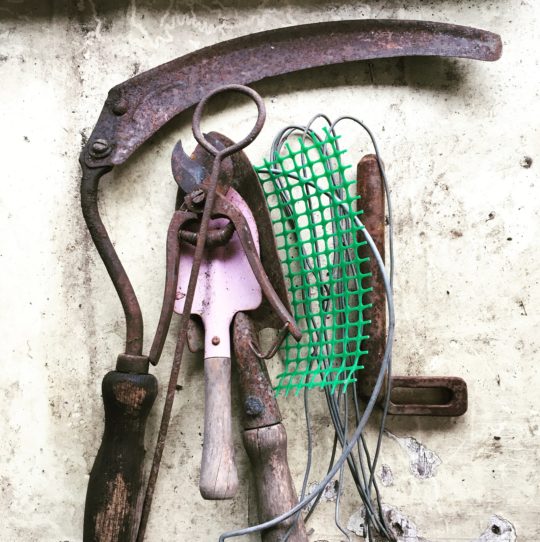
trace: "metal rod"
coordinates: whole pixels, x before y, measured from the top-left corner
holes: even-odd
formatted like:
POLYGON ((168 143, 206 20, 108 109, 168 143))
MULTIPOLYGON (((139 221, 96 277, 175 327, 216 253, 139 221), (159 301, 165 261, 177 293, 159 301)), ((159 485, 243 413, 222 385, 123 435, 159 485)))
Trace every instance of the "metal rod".
POLYGON ((198 104, 193 117, 193 133, 198 142, 214 156, 214 160, 208 186, 194 254, 178 336, 160 427, 142 511, 138 534, 136 542, 143 542, 148 521, 171 415, 182 358, 187 339, 188 326, 195 293, 196 285, 208 234, 208 227, 214 205, 222 159, 240 150, 253 141, 262 128, 265 118, 265 107, 261 97, 254 90, 238 85, 230 85, 215 90, 209 94, 198 104), (245 94, 252 98, 256 104, 258 112, 258 116, 254 127, 246 137, 239 142, 218 151, 203 136, 200 127, 200 123, 204 107, 209 99, 216 94, 231 90, 245 94))
POLYGON ((83 175, 81 183, 81 207, 86 224, 100 256, 104 263, 122 304, 126 320, 126 335, 125 354, 138 356, 142 354, 143 340, 143 320, 141 310, 133 288, 125 270, 113 246, 100 215, 98 205, 98 188, 101 177, 113 168, 109 166, 97 168, 86 168, 83 163, 83 175))

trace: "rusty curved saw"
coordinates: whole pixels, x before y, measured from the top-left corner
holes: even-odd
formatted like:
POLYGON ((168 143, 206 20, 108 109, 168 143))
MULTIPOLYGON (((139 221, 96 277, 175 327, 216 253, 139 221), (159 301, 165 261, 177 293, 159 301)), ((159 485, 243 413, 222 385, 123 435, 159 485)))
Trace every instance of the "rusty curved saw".
POLYGON ((500 37, 493 33, 469 27, 433 22, 389 20, 350 20, 287 27, 253 34, 216 44, 186 55, 142 73, 111 89, 96 126, 83 152, 84 160, 88 167, 122 164, 142 144, 171 119, 199 101, 214 88, 229 84, 250 84, 267 78, 317 67, 371 59, 414 56, 458 57, 488 61, 498 60, 502 49, 500 37))
POLYGON ((149 357, 143 354, 143 318, 138 301, 129 279, 111 242, 98 210, 98 188, 101 177, 115 166, 126 161, 132 153, 169 121, 199 101, 217 87, 229 84, 250 84, 267 78, 312 68, 370 59, 415 56, 459 57, 489 61, 498 60, 502 47, 500 37, 493 33, 468 27, 433 22, 384 20, 352 20, 294 26, 250 35, 217 44, 186 55, 141 74, 111 89, 97 123, 79 157, 82 169, 81 201, 84 217, 93 240, 121 300, 126 318, 126 348, 118 358, 116 369, 104 378, 103 395, 106 413, 105 434, 90 478, 85 515, 85 541, 133 541, 137 535, 143 482, 144 436, 146 419, 157 392, 155 378, 148 374, 149 357))

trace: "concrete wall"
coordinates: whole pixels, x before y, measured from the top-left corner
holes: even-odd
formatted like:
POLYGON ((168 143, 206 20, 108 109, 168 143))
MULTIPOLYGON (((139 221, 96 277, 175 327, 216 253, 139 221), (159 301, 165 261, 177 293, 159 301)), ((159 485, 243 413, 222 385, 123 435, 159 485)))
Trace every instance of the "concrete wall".
MULTIPOLYGON (((393 507, 408 541, 540 541, 538 459, 539 434, 538 381, 538 176, 540 135, 538 128, 540 74, 537 32, 540 4, 532 0, 341 1, 303 0, 276 1, 56 1, 6 0, 0 1, 0 145, 2 188, 0 195, 1 343, 0 505, 3 541, 80 541, 87 478, 102 434, 101 379, 123 347, 124 324, 120 304, 87 233, 80 213, 78 153, 93 127, 109 88, 137 73, 204 46, 255 31, 299 23, 352 18, 403 18, 434 20, 477 26, 502 34, 505 50, 501 61, 489 64, 462 60, 389 60, 312 72, 255 85, 266 100, 269 118, 261 136, 247 151, 253 162, 260 162, 275 132, 290 121, 306 121, 319 110, 333 117, 348 113, 361 117, 377 134, 393 188, 396 224, 396 296, 398 323, 395 350, 396 374, 462 375, 469 382, 470 410, 462 419, 389 419, 381 461, 393 474, 393 484, 382 488, 383 502, 393 507)), ((138 293, 145 316, 147 345, 157 322, 162 295, 165 233, 176 193, 168 165, 172 146, 179 137, 192 149, 189 113, 171 124, 103 182, 101 212, 138 293)), ((196 490, 201 446, 203 385, 201 359, 191 356, 185 361, 147 540, 216 540, 219 532, 255 521, 253 490, 235 422, 241 490, 233 502, 204 502, 196 490)), ((305 467, 305 433, 300 400, 281 400, 290 437, 290 463, 298 483, 305 467)), ((314 481, 323 477, 332 438, 321 395, 316 414, 314 481)), ((207 123, 234 136, 248 131, 252 110, 239 105, 214 115, 207 123)), ((323 502, 312 524, 311 541, 343 541, 333 522, 334 502, 323 502)), ((350 127, 346 139, 352 164, 369 149, 364 138, 350 127)), ((343 522, 354 526, 361 503, 347 488, 341 512, 343 522)), ((171 338, 156 376, 164 386, 174 345, 171 338)), ((148 445, 152 449, 163 392, 150 421, 148 445)))

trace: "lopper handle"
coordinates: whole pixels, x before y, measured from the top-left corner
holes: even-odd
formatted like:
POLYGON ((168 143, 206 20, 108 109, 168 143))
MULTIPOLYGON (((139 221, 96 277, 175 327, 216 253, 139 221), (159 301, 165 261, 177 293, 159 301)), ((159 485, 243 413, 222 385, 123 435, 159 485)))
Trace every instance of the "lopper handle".
MULTIPOLYGON (((252 344, 257 341, 257 332, 254 322, 247 314, 240 312, 235 317, 233 327, 233 339, 235 358, 238 370, 240 390, 244 406, 242 423, 244 428, 243 437, 244 446, 251 462, 254 481, 256 486, 259 518, 260 523, 272 519, 286 512, 295 506, 298 501, 287 459, 287 437, 273 388, 264 362, 259 359, 253 351, 252 344)), ((308 538, 302 516, 296 516, 262 532, 262 542, 277 542, 286 539, 290 542, 307 542, 308 538)))
POLYGON ((205 374, 205 398, 204 437, 199 487, 201 495, 205 499, 216 500, 233 498, 238 488, 238 476, 234 456, 231 421, 231 359, 224 357, 209 357, 204 360, 205 374))
POLYGON ((105 412, 105 428, 102 442, 91 472, 87 491, 84 520, 84 542, 132 542, 136 537, 144 493, 143 486, 144 435, 147 418, 157 394, 157 379, 151 374, 135 374, 112 371, 103 378, 102 389, 105 412))
MULTIPOLYGON (((281 422, 271 426, 245 430, 243 435, 244 445, 252 465, 252 470, 257 492, 259 515, 259 521, 265 522, 289 510, 297 504, 298 500, 289 468, 287 457, 287 437, 285 429, 281 422)), ((295 519, 295 515, 275 527, 262 532, 262 542, 278 542, 283 540, 295 519)), ((307 542, 308 538, 303 520, 301 516, 287 538, 288 542, 307 542)))

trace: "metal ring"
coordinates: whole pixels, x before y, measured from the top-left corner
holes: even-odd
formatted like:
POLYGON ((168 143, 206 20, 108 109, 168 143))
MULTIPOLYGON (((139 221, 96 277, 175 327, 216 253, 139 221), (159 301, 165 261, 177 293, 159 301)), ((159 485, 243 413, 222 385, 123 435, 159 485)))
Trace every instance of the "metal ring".
POLYGON ((219 157, 222 159, 248 146, 257 136, 260 132, 264 124, 266 116, 266 112, 264 102, 260 95, 255 91, 247 86, 235 84, 231 84, 217 88, 205 96, 198 104, 193 115, 192 130, 195 138, 199 144, 215 157, 219 157), (240 141, 232 145, 221 150, 216 149, 213 145, 206 140, 201 131, 200 124, 203 110, 209 99, 218 94, 227 91, 235 91, 248 96, 255 102, 258 112, 256 123, 248 135, 240 141))

